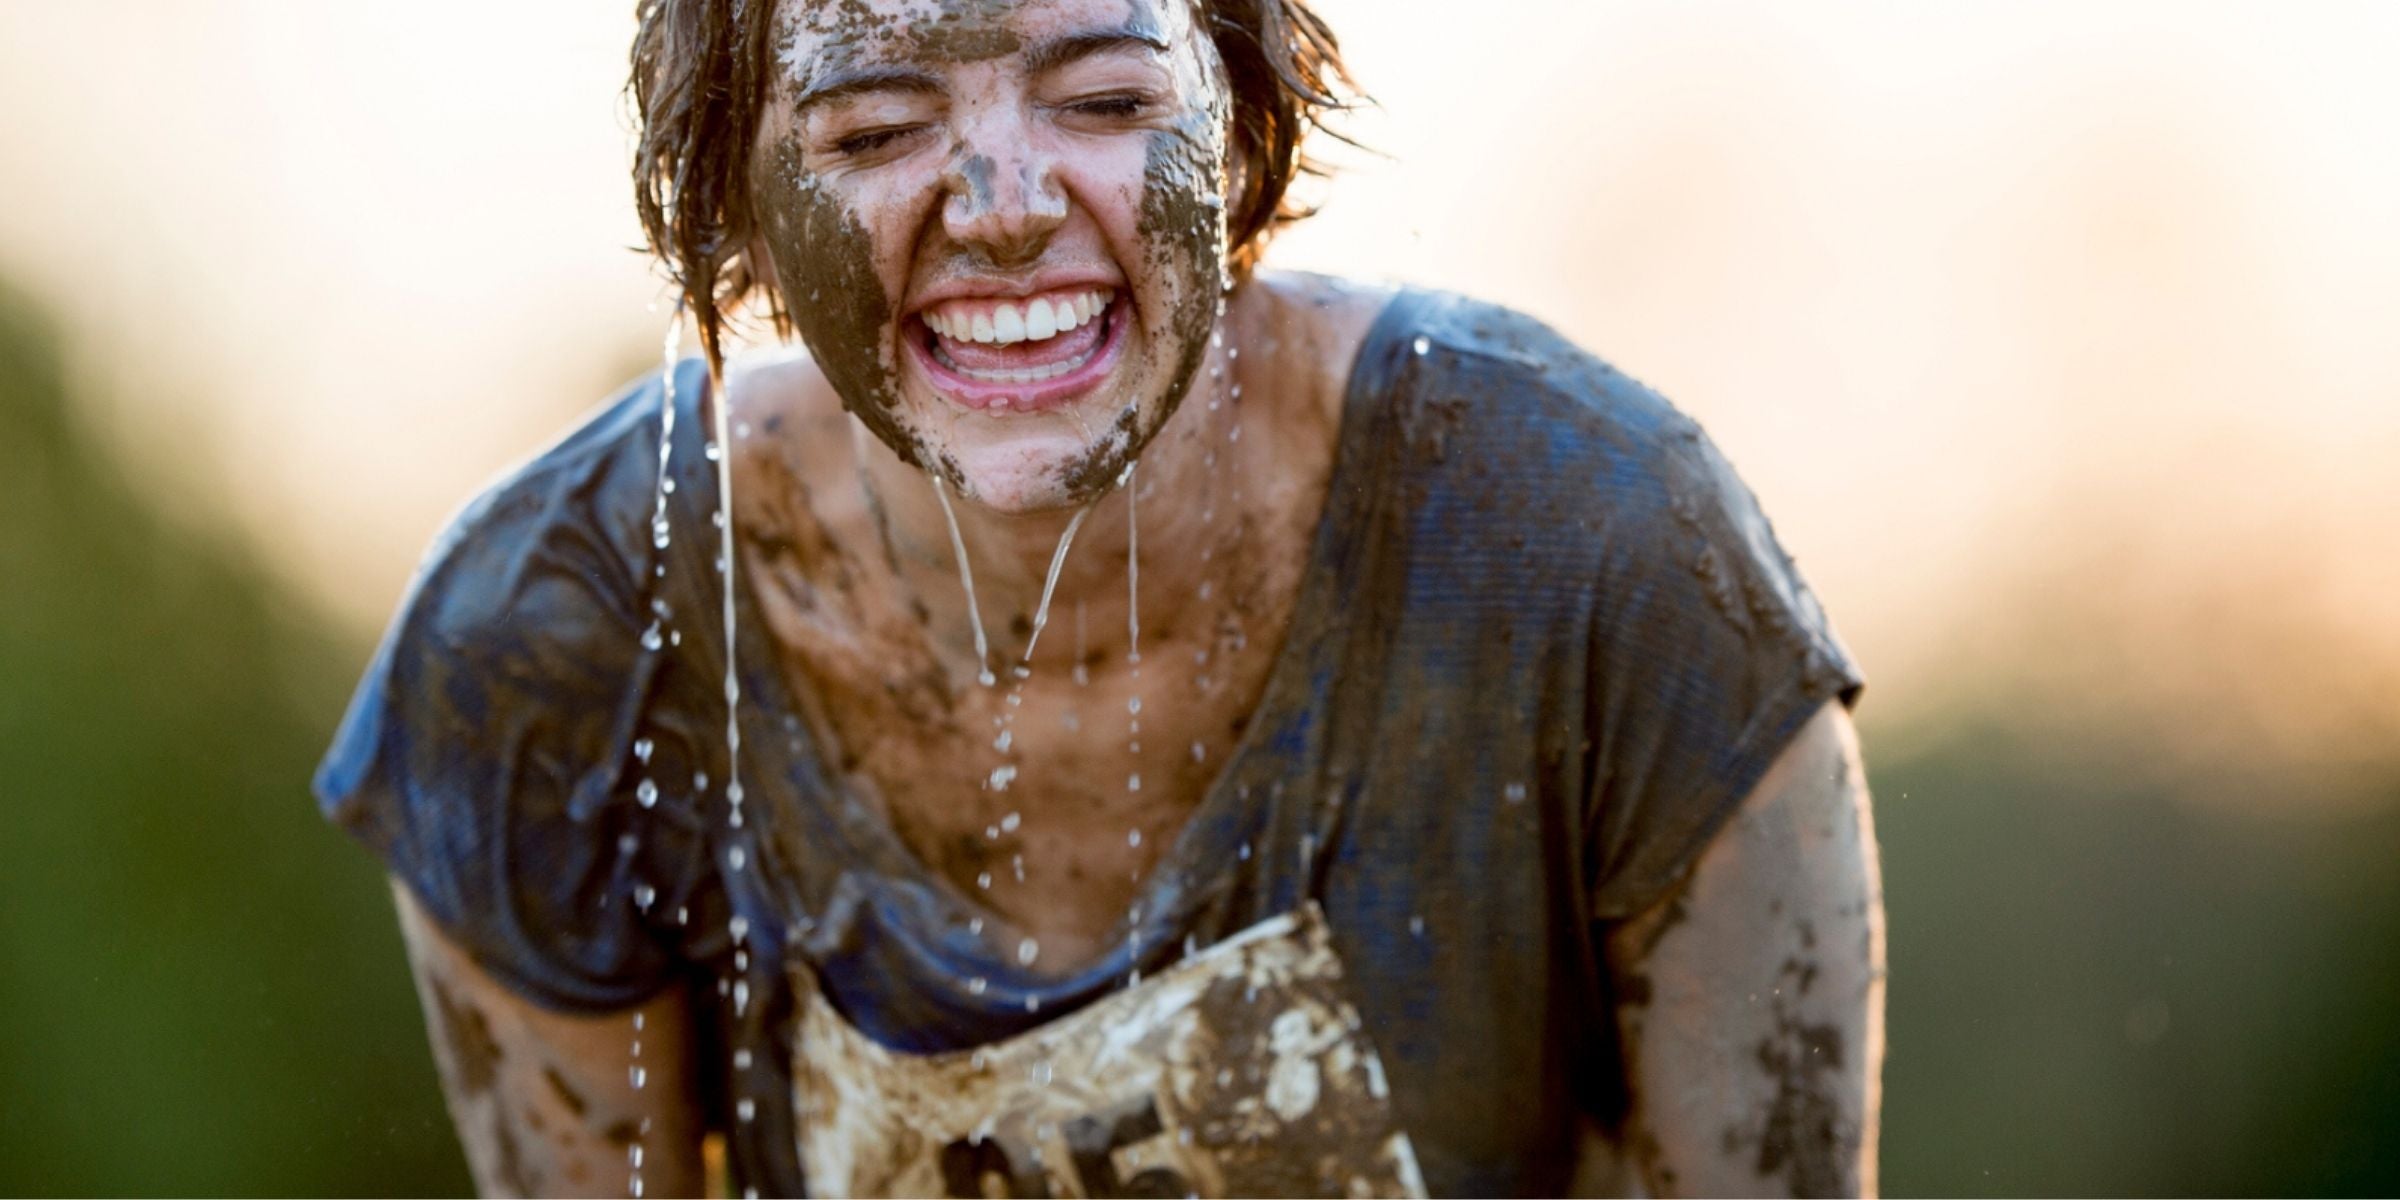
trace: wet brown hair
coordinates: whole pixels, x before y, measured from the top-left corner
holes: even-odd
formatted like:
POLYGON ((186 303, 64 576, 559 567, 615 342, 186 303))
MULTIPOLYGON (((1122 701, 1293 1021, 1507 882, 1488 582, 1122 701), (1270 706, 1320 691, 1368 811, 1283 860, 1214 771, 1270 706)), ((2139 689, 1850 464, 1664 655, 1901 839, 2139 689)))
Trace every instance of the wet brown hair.
MULTIPOLYGON (((711 366, 721 362, 720 338, 728 315, 768 283, 767 273, 746 254, 757 225, 748 183, 750 157, 770 87, 775 0, 639 0, 627 95, 639 137, 632 170, 639 214, 650 250, 659 257, 695 321, 711 366)), ((1299 151, 1304 135, 1355 98, 1356 90, 1331 29, 1303 0, 1196 0, 1233 92, 1230 147, 1236 164, 1228 227, 1235 277, 1246 278, 1275 230, 1314 211, 1292 201, 1288 191, 1296 175, 1320 173, 1299 151)), ((770 286, 764 289, 778 331, 790 332, 770 286)))

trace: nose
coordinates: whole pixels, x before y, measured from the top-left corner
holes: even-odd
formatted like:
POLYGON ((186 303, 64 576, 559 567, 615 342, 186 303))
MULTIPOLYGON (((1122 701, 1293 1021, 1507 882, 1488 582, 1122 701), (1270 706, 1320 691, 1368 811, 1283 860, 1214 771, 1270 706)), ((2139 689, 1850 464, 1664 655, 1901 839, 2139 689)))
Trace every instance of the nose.
POLYGON ((942 214, 947 234, 960 245, 979 251, 999 266, 1021 265, 1038 258, 1067 215, 1067 200, 1059 179, 1055 155, 1038 145, 1024 119, 1013 113, 985 111, 971 114, 963 123, 943 175, 948 194, 942 214))

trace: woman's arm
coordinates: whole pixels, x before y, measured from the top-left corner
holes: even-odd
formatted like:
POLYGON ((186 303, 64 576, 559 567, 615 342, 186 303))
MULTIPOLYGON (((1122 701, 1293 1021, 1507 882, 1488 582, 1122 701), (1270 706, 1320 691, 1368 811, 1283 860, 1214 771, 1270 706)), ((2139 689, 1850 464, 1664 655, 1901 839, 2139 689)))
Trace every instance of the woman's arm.
POLYGON ((1885 968, 1881 882, 1869 800, 1853 727, 1841 706, 1829 704, 1806 725, 1698 860, 1686 882, 1658 905, 1612 929, 1606 941, 1633 1100, 1624 1143, 1655 1195, 1854 1195, 1875 1193, 1885 968))
POLYGON ((626 1195, 631 1187, 638 1144, 643 1196, 693 1196, 702 1190, 699 1109, 692 1080, 686 998, 673 987, 637 1008, 599 1016, 564 1015, 539 1007, 494 980, 428 918, 405 887, 394 884, 401 923, 449 1106, 478 1188, 485 1196, 626 1195), (639 1038, 643 1087, 633 1087, 635 1039, 639 1038))

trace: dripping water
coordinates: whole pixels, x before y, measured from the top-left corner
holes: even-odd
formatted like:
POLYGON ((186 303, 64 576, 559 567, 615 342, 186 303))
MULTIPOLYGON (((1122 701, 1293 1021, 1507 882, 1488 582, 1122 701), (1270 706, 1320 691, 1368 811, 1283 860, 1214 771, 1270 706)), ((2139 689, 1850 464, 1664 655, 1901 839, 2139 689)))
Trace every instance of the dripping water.
POLYGON ((966 599, 978 666, 978 682, 986 687, 994 686, 997 680, 992 670, 988 642, 977 602, 971 567, 945 479, 929 458, 922 463, 932 481, 936 496, 944 515, 966 599))
POLYGON ((1074 538, 1081 525, 1098 502, 1094 502, 1078 510, 1065 529, 1050 562, 1028 640, 1020 657, 1020 675, 1029 668, 1035 648, 1048 622, 1052 598, 1065 561, 1074 538))
MULTIPOLYGON (((668 496, 673 492, 672 453, 677 412, 677 367, 680 358, 683 308, 679 302, 664 337, 661 356, 662 401, 660 406, 659 455, 651 526, 654 554, 653 579, 663 579, 666 571, 666 551, 671 543, 671 523, 667 512, 668 496)), ((643 1167, 649 1118, 644 1116, 628 1148, 630 1194, 637 1199, 644 1195, 643 1167)), ((644 1014, 635 1013, 628 1065, 629 1084, 638 1095, 646 1087, 647 1069, 643 1061, 644 1014)), ((661 633, 670 614, 662 598, 653 597, 653 621, 640 638, 645 652, 657 653, 666 642, 661 633)), ((660 792, 654 779, 644 776, 636 787, 637 802, 644 811, 654 809, 660 792)), ((656 899, 655 889, 646 882, 636 882, 631 899, 645 920, 656 899)), ((653 753, 653 743, 646 737, 637 740, 634 747, 637 760, 647 769, 653 753)))

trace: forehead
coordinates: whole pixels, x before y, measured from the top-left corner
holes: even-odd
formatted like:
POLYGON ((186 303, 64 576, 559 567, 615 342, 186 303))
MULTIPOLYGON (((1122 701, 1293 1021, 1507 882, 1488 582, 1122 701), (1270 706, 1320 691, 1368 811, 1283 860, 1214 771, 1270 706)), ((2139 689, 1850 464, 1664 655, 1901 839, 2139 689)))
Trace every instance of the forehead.
POLYGON ((1183 47, 1196 36, 1189 0, 784 0, 778 19, 777 52, 787 78, 804 81, 823 72, 879 63, 936 67, 988 61, 1022 53, 1025 48, 1053 38, 1097 30, 1122 30, 1183 47))

